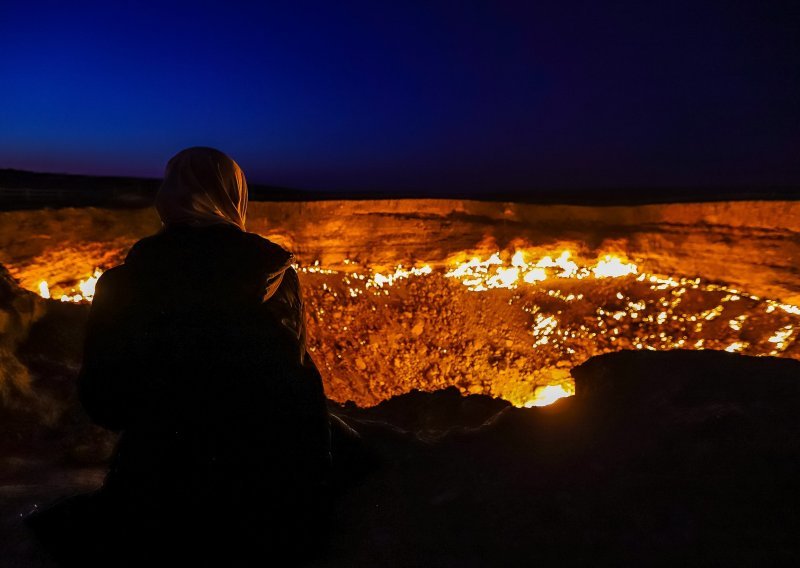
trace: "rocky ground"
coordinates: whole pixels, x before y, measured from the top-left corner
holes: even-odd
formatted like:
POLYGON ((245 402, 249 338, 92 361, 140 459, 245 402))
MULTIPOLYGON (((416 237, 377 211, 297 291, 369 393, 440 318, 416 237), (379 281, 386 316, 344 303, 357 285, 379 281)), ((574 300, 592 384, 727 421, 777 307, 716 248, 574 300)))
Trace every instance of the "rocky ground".
MULTIPOLYGON (((331 546, 315 566, 399 566, 646 565, 714 565, 737 566, 793 565, 800 561, 800 544, 796 538, 800 525, 800 422, 795 411, 800 400, 800 362, 713 352, 664 352, 622 352, 600 356, 575 369, 577 395, 543 408, 516 409, 500 401, 476 395, 465 397, 453 389, 430 393, 410 393, 368 409, 338 406, 336 410, 360 430, 366 443, 379 457, 379 465, 351 485, 339 501, 332 524, 331 546)), ((103 470, 38 460, 4 467, 0 551, 7 566, 53 566, 24 530, 19 515, 56 498, 98 486, 103 470)))

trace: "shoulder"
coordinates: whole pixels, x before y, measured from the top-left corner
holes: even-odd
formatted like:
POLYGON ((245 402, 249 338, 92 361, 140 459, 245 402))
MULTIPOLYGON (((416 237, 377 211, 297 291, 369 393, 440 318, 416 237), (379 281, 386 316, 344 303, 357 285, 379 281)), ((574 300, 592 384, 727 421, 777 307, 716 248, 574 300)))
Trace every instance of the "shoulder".
POLYGON ((112 288, 127 283, 129 279, 129 270, 124 264, 122 265, 116 266, 102 273, 96 284, 96 290, 112 288))
POLYGON ((268 268, 269 272, 287 269, 287 271, 295 272, 290 266, 294 261, 294 254, 281 246, 263 237, 254 233, 243 232, 241 235, 242 242, 252 251, 262 265, 268 268))
POLYGON ((134 244, 129 251, 125 259, 126 264, 135 263, 143 257, 145 257, 152 251, 158 248, 161 240, 163 240, 163 233, 157 233, 155 234, 141 239, 134 244))
POLYGON ((243 242, 248 246, 259 251, 265 255, 270 255, 288 259, 293 258, 293 253, 279 245, 255 233, 245 232, 239 233, 239 234, 243 242))
POLYGON ((99 278, 95 286, 95 291, 92 303, 92 310, 94 311, 123 303, 127 301, 131 296, 132 282, 130 275, 130 271, 127 266, 123 264, 112 268, 104 272, 99 278))

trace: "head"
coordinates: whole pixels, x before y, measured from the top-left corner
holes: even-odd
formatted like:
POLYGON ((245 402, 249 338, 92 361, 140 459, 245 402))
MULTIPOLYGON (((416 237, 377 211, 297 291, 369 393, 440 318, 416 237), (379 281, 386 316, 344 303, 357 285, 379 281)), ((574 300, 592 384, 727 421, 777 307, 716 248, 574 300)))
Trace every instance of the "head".
POLYGON ((156 198, 156 208, 165 226, 180 225, 199 227, 223 224, 229 224, 245 231, 245 221, 248 199, 247 186, 244 174, 236 162, 225 154, 213 148, 201 147, 194 147, 183 150, 170 159, 167 165, 164 178, 156 198))

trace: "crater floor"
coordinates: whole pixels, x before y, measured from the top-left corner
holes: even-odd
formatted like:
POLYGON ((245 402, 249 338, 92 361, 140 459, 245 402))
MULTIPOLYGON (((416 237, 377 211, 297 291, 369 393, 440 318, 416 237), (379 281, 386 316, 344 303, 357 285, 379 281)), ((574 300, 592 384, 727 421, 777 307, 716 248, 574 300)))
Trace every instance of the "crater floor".
MULTIPOLYGON (((464 393, 485 393, 521 405, 541 404, 574 391, 569 370, 594 355, 622 349, 717 349, 748 354, 799 357, 798 333, 800 288, 800 208, 796 202, 730 202, 611 207, 547 206, 450 200, 252 203, 248 228, 295 251, 308 309, 311 349, 323 373, 330 398, 369 406, 413 388, 429 390, 455 385, 464 393), (597 267, 613 258, 618 270, 598 276, 597 267)), ((157 231, 160 225, 152 210, 108 210, 85 208, 0 213, 0 258, 25 287, 42 295, 79 301, 91 297, 91 287, 99 272, 122 261, 128 248, 139 238, 157 231)))

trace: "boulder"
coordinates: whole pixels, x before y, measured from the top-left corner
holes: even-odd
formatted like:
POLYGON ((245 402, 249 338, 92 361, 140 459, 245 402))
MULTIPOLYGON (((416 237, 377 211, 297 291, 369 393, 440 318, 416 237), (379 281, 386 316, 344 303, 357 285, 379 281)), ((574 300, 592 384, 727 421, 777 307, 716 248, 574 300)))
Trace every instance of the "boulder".
POLYGON ((113 438, 91 425, 79 406, 75 387, 80 364, 85 325, 89 306, 46 300, 22 288, 4 267, 0 265, 0 389, 0 426, 5 434, 0 442, 0 459, 14 462, 45 458, 56 461, 77 459, 95 462, 107 458, 113 438))
MULTIPOLYGON (((614 564, 619 565, 737 565, 792 564, 799 558, 800 502, 800 362, 770 358, 753 358, 721 352, 631 352, 602 355, 575 369, 576 395, 544 408, 483 407, 491 417, 481 427, 455 428, 435 439, 387 445, 374 420, 365 434, 371 444, 384 447, 384 465, 341 499, 337 513, 330 566, 407 565, 453 566, 614 564)), ((373 408, 370 418, 413 425, 408 419, 423 405, 423 416, 453 416, 454 393, 443 391, 429 394, 411 393, 373 408)))

